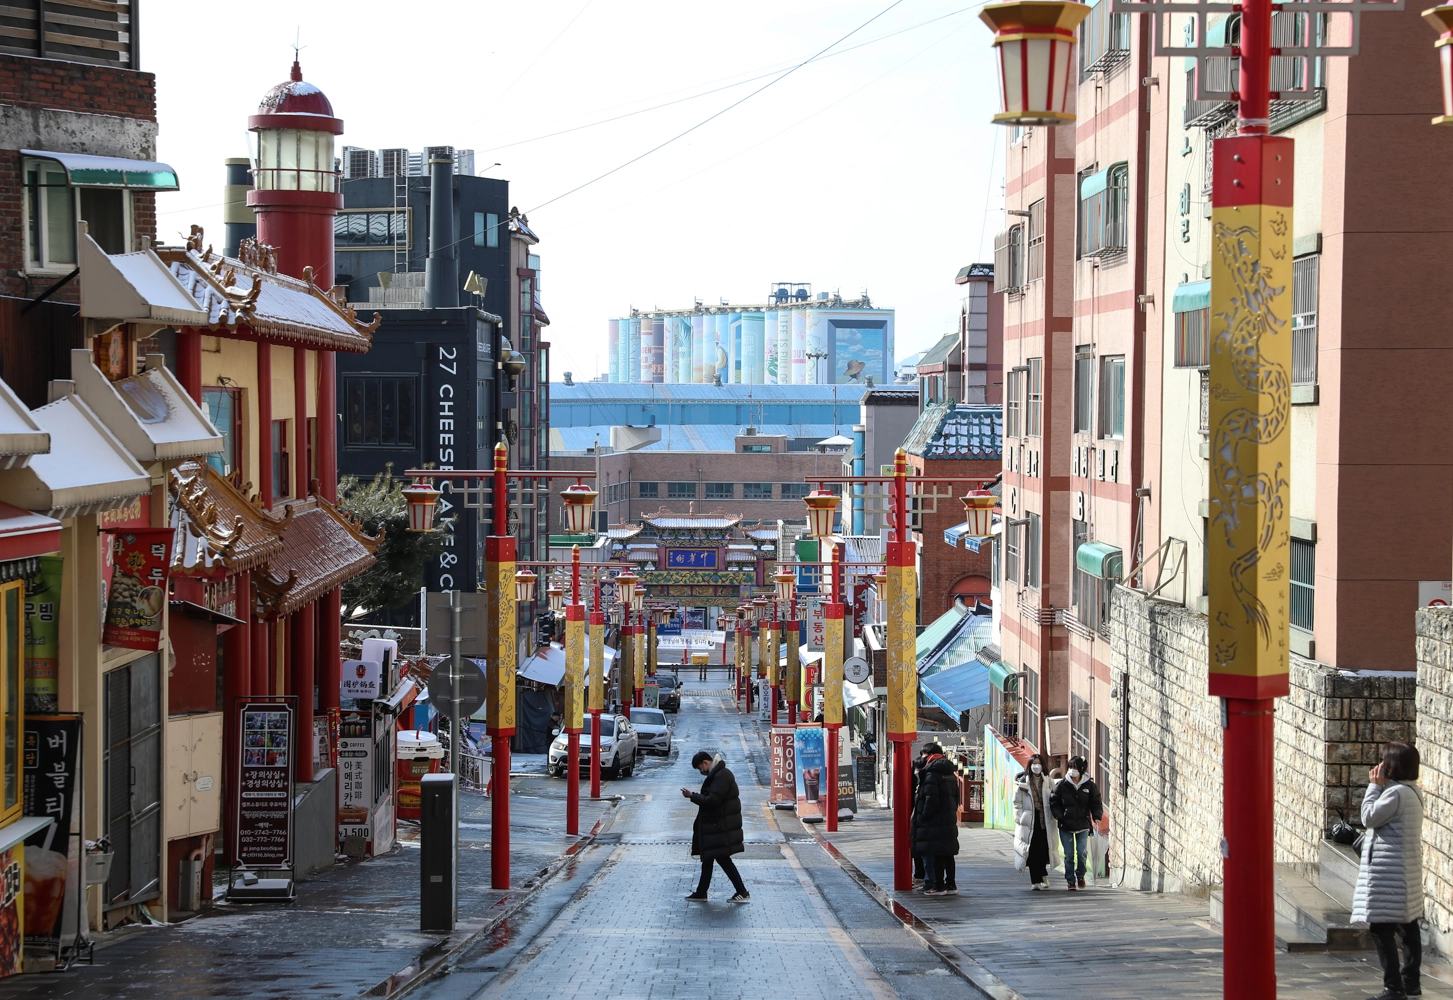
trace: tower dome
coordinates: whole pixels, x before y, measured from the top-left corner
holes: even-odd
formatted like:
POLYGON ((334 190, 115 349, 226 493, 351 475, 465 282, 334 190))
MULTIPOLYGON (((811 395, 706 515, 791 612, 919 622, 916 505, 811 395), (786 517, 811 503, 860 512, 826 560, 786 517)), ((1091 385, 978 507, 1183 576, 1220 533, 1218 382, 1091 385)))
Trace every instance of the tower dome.
POLYGON ((335 117, 331 103, 319 87, 304 80, 299 62, 295 59, 291 68, 290 79, 274 86, 265 94, 258 108, 258 113, 248 118, 251 130, 289 128, 323 131, 336 135, 343 134, 343 122, 335 117))

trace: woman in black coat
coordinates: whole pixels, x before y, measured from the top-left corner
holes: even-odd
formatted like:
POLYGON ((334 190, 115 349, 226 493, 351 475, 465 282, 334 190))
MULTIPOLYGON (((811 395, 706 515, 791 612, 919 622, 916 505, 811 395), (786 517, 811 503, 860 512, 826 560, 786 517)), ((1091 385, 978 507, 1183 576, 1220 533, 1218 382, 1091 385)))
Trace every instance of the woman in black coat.
POLYGON ((954 764, 944 756, 942 747, 936 743, 925 746, 926 760, 917 789, 912 816, 912 837, 914 853, 925 857, 925 894, 958 894, 954 858, 959 851, 958 829, 959 783, 954 764))
POLYGON ((722 759, 701 751, 692 757, 692 766, 706 777, 698 793, 682 787, 682 795, 698 805, 698 814, 693 826, 691 854, 701 858, 702 870, 697 889, 685 899, 693 901, 706 900, 712 874, 712 865, 715 860, 731 881, 735 890, 732 902, 745 903, 751 898, 730 856, 745 851, 740 794, 734 775, 725 765, 722 759))

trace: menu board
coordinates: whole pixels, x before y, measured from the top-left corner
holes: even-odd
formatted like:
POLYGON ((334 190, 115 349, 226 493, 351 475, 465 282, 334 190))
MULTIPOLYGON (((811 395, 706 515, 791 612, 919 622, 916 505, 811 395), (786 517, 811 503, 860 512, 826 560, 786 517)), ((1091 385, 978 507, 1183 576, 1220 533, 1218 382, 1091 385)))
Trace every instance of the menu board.
POLYGON ((796 753, 793 727, 776 727, 770 731, 771 772, 770 795, 772 806, 779 808, 793 808, 796 804, 796 753))
POLYGON ((237 831, 234 863, 239 867, 290 868, 293 783, 294 699, 290 697, 266 701, 249 701, 239 705, 240 760, 236 793, 236 815, 237 831))
POLYGON ((23 798, 25 815, 52 817, 56 822, 26 839, 23 906, 26 944, 51 952, 55 951, 62 936, 64 901, 70 875, 69 851, 72 816, 79 787, 78 774, 81 726, 81 716, 74 715, 26 716, 24 723, 23 750, 23 798))

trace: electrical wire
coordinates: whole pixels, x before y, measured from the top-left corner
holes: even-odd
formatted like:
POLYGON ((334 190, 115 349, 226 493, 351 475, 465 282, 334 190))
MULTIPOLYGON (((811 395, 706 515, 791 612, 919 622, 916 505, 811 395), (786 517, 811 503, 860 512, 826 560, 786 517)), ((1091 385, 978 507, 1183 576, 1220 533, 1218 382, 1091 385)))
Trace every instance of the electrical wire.
MULTIPOLYGON (((534 58, 505 88, 493 101, 496 106, 539 61, 568 31, 592 4, 595 0, 587 0, 584 4, 566 24, 534 58)), ((473 127, 485 115, 481 114, 467 124, 465 128, 473 127)))

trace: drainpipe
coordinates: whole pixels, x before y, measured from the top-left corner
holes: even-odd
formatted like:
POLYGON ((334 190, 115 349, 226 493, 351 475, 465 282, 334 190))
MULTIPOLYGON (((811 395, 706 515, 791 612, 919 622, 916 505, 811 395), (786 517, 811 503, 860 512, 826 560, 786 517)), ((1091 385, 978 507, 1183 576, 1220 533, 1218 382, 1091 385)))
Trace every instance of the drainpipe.
MULTIPOLYGON (((853 476, 862 477, 866 475, 865 468, 866 457, 865 452, 866 424, 854 424, 853 476)), ((864 532, 864 496, 862 483, 853 483, 852 488, 852 534, 861 536, 864 532)))

